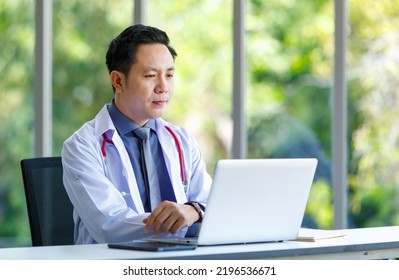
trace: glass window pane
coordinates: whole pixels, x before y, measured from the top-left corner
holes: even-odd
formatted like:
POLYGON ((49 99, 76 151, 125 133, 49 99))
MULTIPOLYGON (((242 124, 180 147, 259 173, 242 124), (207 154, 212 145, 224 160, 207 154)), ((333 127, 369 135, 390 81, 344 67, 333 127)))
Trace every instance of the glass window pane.
POLYGON ((232 1, 224 0, 217 0, 195 1, 191 0, 173 1, 154 0, 148 2, 148 24, 166 31, 170 37, 171 43, 178 53, 176 60, 176 70, 175 93, 172 101, 169 106, 165 119, 185 128, 197 139, 204 155, 205 160, 208 164, 208 172, 213 173, 214 165, 217 159, 228 157, 230 149, 232 133, 232 121, 231 117, 232 103, 232 9, 232 1))
POLYGON ((1 98, 0 107, 0 121, 1 125, 0 138, 0 247, 24 246, 30 244, 30 239, 26 207, 20 167, 20 159, 27 157, 31 157, 33 149, 32 141, 33 123, 33 97, 34 93, 33 84, 35 22, 34 21, 34 1, 12 0, 2 0, 0 6, 0 73, 2 73, 0 85, 1 98))
POLYGON ((67 1, 53 0, 53 145, 53 155, 60 155, 63 142, 85 122, 92 119, 104 104, 110 102, 113 97, 113 93, 105 63, 105 55, 111 40, 133 22, 133 0, 118 1, 106 0, 90 0, 86 1, 74 0, 67 1))
POLYGON ((350 190, 351 194, 350 203, 351 219, 353 226, 360 227, 396 225, 399 221, 398 187, 399 183, 398 171, 399 167, 399 119, 398 115, 399 95, 398 85, 399 69, 399 2, 390 0, 370 1, 365 6, 363 1, 351 0, 349 14, 348 61, 349 103, 349 129, 351 154, 350 161, 350 190))
POLYGON ((247 83, 248 107, 248 158, 282 158, 317 157, 319 162, 307 209, 305 225, 326 228, 332 227, 333 217, 332 209, 331 168, 331 90, 334 29, 333 0, 315 1, 266 1, 250 0, 247 9, 247 61, 248 79, 247 83))
MULTIPOLYGON (((108 75, 105 63, 105 54, 110 40, 133 21, 133 1, 90 0, 86 1, 73 0, 69 1, 53 0, 53 155, 60 155, 63 141, 86 121, 94 117, 101 106, 112 99, 113 93, 108 80, 108 75)), ((35 27, 34 12, 34 1, 19 1, 5 0, 1 2, 0 35, 3 39, 0 55, 0 68, 2 73, 8 73, 2 79, 0 86, 3 94, 0 117, 4 126, 0 135, 2 139, 0 169, 2 179, 0 185, 0 242, 0 246, 12 246, 30 242, 29 229, 19 161, 33 156, 34 125, 34 84, 33 80, 35 27), (10 236, 22 237, 21 241, 6 238, 10 236)))

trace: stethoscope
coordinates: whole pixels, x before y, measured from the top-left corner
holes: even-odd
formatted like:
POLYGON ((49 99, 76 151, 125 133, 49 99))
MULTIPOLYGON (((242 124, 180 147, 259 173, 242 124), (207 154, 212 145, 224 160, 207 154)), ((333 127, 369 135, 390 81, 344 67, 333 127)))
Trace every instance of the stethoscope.
MULTIPOLYGON (((175 142, 179 157, 180 171, 181 180, 184 185, 187 185, 188 182, 187 182, 185 174, 185 169, 183 156, 183 152, 178 138, 176 134, 170 127, 166 126, 165 127, 167 130, 172 136, 175 142)), ((106 156, 105 145, 108 143, 114 145, 113 141, 107 137, 105 131, 102 135, 103 139, 101 146, 101 151, 104 158, 106 158, 106 156)))

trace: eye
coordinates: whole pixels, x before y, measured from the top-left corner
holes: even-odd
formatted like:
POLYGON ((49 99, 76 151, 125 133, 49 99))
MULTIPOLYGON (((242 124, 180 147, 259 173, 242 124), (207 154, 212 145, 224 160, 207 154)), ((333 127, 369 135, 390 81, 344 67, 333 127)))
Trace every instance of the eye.
POLYGON ((147 78, 154 78, 155 76, 155 74, 148 74, 144 76, 147 78))

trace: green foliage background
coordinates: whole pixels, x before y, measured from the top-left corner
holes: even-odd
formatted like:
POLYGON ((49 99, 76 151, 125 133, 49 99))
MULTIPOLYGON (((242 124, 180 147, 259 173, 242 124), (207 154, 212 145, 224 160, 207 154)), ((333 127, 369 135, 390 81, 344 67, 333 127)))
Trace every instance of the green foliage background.
MULTIPOLYGON (((307 225, 330 228, 333 222, 331 174, 331 101, 334 46, 334 9, 332 0, 302 1, 287 0, 281 1, 249 0, 247 4, 246 22, 247 74, 248 157, 318 157, 319 165, 309 201, 305 221, 307 225)), ((350 227, 390 225, 398 224, 398 177, 399 154, 397 148, 399 129, 398 107, 399 39, 399 2, 384 0, 371 2, 366 5, 361 0, 351 0, 349 4, 348 49, 348 144, 350 152, 349 181, 350 227)), ((175 96, 165 117, 172 122, 187 127, 198 140, 211 174, 217 159, 229 157, 232 131, 232 0, 192 0, 172 1, 150 0, 148 4, 148 23, 167 31, 178 53, 175 96)), ((59 156, 63 141, 86 121, 92 118, 105 103, 110 101, 113 95, 109 82, 104 57, 110 40, 133 21, 133 0, 73 0, 67 1, 53 0, 53 154, 59 156)), ((33 156, 34 74, 34 0, 1 0, 0 5, 0 89, 2 100, 0 104, 0 213, 0 237, 17 237, 21 240, 29 240, 29 231, 19 163, 21 159, 33 156)), ((10 241, 3 246, 18 246, 10 241)))

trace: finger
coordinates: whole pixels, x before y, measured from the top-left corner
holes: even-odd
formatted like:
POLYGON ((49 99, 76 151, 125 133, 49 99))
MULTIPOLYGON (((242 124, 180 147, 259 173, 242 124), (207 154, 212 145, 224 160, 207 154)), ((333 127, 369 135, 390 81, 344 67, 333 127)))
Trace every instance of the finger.
POLYGON ((146 217, 148 218, 143 219, 144 224, 145 222, 145 226, 144 230, 146 234, 147 233, 150 232, 152 225, 152 221, 151 223, 150 217, 146 217))
POLYGON ((159 208, 158 206, 147 218, 143 219, 143 221, 145 224, 145 233, 146 233, 150 232, 155 221, 155 220, 159 214, 161 210, 160 206, 159 208))
POLYGON ((176 212, 176 207, 177 207, 176 203, 175 203, 168 201, 164 201, 155 209, 153 211, 145 220, 145 232, 147 233, 151 231, 151 228, 154 232, 158 233, 162 231, 167 232, 174 223, 176 219, 174 220, 169 218, 173 216, 173 212, 176 212))
POLYGON ((173 221, 172 209, 166 207, 166 208, 163 209, 155 219, 153 223, 153 230, 157 233, 161 232, 166 232, 169 230, 171 222, 172 223, 173 223, 172 219, 173 221))
POLYGON ((161 232, 163 225, 163 224, 168 218, 173 210, 173 207, 165 203, 161 203, 151 214, 146 224, 146 230, 148 231, 152 229, 155 233, 157 233, 161 232))
POLYGON ((185 223, 184 219, 180 218, 181 219, 176 220, 174 224, 170 227, 169 231, 173 234, 175 234, 179 232, 185 225, 185 223))
POLYGON ((160 228, 162 231, 163 232, 167 233, 166 232, 170 231, 171 227, 175 224, 178 219, 178 216, 173 215, 173 213, 170 213, 162 223, 161 228, 160 228))
POLYGON ((162 226, 162 230, 163 232, 167 232, 169 231, 174 234, 176 233, 183 228, 183 227, 188 225, 187 220, 185 216, 181 211, 181 209, 175 207, 173 208, 169 208, 170 212, 171 211, 167 217, 163 222, 162 226))

